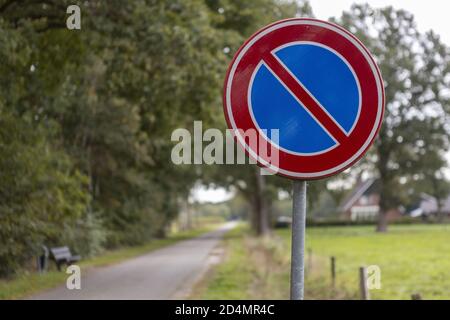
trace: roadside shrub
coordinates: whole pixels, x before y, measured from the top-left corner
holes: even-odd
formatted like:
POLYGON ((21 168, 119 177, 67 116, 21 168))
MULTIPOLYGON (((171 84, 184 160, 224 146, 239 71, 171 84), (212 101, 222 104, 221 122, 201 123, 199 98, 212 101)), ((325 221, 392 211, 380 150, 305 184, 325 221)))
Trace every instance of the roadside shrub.
POLYGON ((9 276, 19 269, 32 257, 41 250, 41 246, 57 242, 68 234, 68 228, 76 228, 75 223, 84 217, 89 200, 86 176, 73 169, 72 163, 64 153, 50 148, 42 131, 30 123, 5 112, 0 112, 0 179, 0 276, 9 276))

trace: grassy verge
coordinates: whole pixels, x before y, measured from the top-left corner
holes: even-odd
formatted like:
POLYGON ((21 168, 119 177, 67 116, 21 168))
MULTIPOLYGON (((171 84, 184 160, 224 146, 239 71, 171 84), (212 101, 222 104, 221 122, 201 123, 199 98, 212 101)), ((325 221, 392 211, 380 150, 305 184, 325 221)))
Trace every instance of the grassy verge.
MULTIPOLYGON (((420 293, 424 299, 450 299, 450 225, 404 225, 391 227, 389 232, 385 234, 375 233, 373 226, 310 228, 307 232, 307 247, 311 249, 312 255, 307 255, 306 270, 306 299, 358 299, 358 267, 378 264, 381 270, 381 289, 371 290, 372 299, 410 299, 412 293, 420 293), (330 256, 336 256, 337 274, 336 287, 332 288, 330 272, 330 256)), ((233 231, 226 236, 224 244, 226 254, 221 264, 213 269, 194 292, 192 298, 203 299, 289 299, 290 246, 290 230, 278 230, 271 238, 259 239, 248 236, 248 230, 242 227, 233 231)))
MULTIPOLYGON (((188 231, 184 231, 171 235, 164 239, 155 239, 147 244, 140 246, 124 248, 111 251, 107 251, 102 255, 82 261, 79 264, 82 270, 85 271, 90 268, 96 267, 100 267, 118 263, 127 259, 141 255, 166 246, 173 244, 177 242, 195 237, 212 230, 218 226, 218 224, 205 225, 200 228, 188 231)), ((0 299, 20 299, 45 290, 61 285, 66 279, 68 275, 64 272, 59 272, 55 270, 50 270, 46 273, 42 274, 27 272, 23 272, 10 280, 0 280, 0 299)))
POLYGON ((211 271, 207 275, 203 281, 194 289, 191 299, 283 299, 288 297, 287 292, 284 291, 285 283, 289 278, 288 267, 289 261, 284 254, 283 245, 280 239, 273 238, 259 239, 248 236, 249 231, 247 227, 241 226, 225 235, 224 243, 225 255, 222 262, 211 271))

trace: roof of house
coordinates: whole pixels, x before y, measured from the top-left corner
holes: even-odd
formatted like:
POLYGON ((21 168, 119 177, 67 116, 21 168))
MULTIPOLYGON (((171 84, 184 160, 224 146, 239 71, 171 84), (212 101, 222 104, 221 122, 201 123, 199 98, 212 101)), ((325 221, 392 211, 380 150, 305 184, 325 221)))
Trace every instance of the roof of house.
MULTIPOLYGON (((338 208, 340 212, 348 211, 361 197, 361 196, 378 192, 380 185, 378 179, 372 178, 359 182, 353 189, 341 202, 338 208)), ((425 193, 421 193, 419 198, 416 204, 411 207, 407 211, 410 215, 414 210, 413 214, 419 214, 419 211, 415 211, 416 210, 420 209, 420 214, 429 214, 437 210, 437 204, 436 199, 432 196, 425 193)), ((441 208, 442 212, 450 214, 450 194, 448 197, 442 200, 442 204, 441 208)))
POLYGON ((363 195, 368 192, 371 187, 374 186, 377 179, 373 178, 367 180, 359 182, 355 187, 343 200, 340 204, 339 206, 339 210, 341 211, 345 211, 349 210, 356 201, 363 195))
MULTIPOLYGON (((407 214, 411 216, 415 216, 428 215, 438 212, 438 203, 436 198, 430 195, 425 193, 421 193, 417 201, 411 206, 407 210, 407 214)), ((441 205, 440 209, 442 213, 446 214, 450 214, 450 194, 447 197, 441 200, 441 205)))

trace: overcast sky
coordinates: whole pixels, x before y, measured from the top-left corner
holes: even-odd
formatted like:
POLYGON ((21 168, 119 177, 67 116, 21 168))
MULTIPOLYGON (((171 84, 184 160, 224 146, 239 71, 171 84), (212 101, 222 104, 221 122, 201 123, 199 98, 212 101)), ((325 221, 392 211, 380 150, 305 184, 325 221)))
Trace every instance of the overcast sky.
POLYGON ((415 17, 416 22, 420 31, 424 32, 431 29, 440 35, 443 42, 450 45, 450 21, 449 16, 450 2, 445 0, 372 0, 361 1, 355 0, 309 0, 316 18, 325 20, 333 16, 340 16, 343 11, 349 9, 353 3, 367 3, 373 7, 384 7, 390 5, 397 9, 404 9, 412 13, 415 17))
MULTIPOLYGON (((445 0, 378 0, 367 0, 363 1, 353 0, 309 0, 316 18, 326 20, 333 16, 340 16, 343 11, 349 9, 353 3, 368 3, 373 7, 384 7, 390 5, 397 9, 404 9, 410 12, 415 16, 415 20, 420 31, 425 32, 431 29, 441 36, 442 41, 450 46, 450 20, 449 16, 450 10, 450 2, 445 0)), ((214 202, 223 201, 231 196, 224 189, 208 190, 202 187, 194 191, 194 198, 201 201, 210 201, 214 202)), ((447 174, 450 178, 450 170, 447 170, 447 174)), ((450 161, 450 153, 448 157, 450 161)))

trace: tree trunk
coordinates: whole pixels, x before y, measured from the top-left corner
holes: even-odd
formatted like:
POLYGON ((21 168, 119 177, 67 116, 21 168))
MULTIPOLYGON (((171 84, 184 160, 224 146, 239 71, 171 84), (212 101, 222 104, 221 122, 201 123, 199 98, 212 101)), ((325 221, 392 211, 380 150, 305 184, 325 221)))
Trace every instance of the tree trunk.
POLYGON ((386 178, 383 177, 383 175, 380 175, 380 186, 379 197, 380 195, 379 202, 379 211, 376 232, 386 232, 388 227, 387 215, 388 207, 387 200, 389 196, 389 195, 386 194, 386 178))
POLYGON ((443 223, 445 218, 445 215, 442 209, 441 203, 441 199, 437 198, 436 197, 437 203, 437 215, 438 221, 439 223, 443 223))
MULTIPOLYGON (((378 159, 377 167, 379 174, 379 211, 376 232, 387 232, 388 226, 387 216, 387 212, 389 208, 390 198, 389 189, 391 176, 388 169, 388 165, 390 154, 386 145, 381 144, 377 147, 379 160, 378 159)), ((384 135, 383 132, 385 130, 381 130, 381 135, 384 135)))
POLYGON ((253 209, 252 226, 257 236, 261 236, 266 235, 269 231, 269 218, 268 199, 266 199, 266 191, 265 176, 261 175, 260 171, 258 166, 255 171, 256 176, 255 191, 253 198, 253 209))
POLYGON ((258 232, 258 215, 259 210, 256 199, 256 196, 253 196, 250 202, 251 213, 249 221, 251 228, 257 235, 258 232))
POLYGON ((382 211, 380 206, 380 210, 377 223, 376 232, 387 232, 388 223, 387 220, 386 212, 383 209, 382 211))

